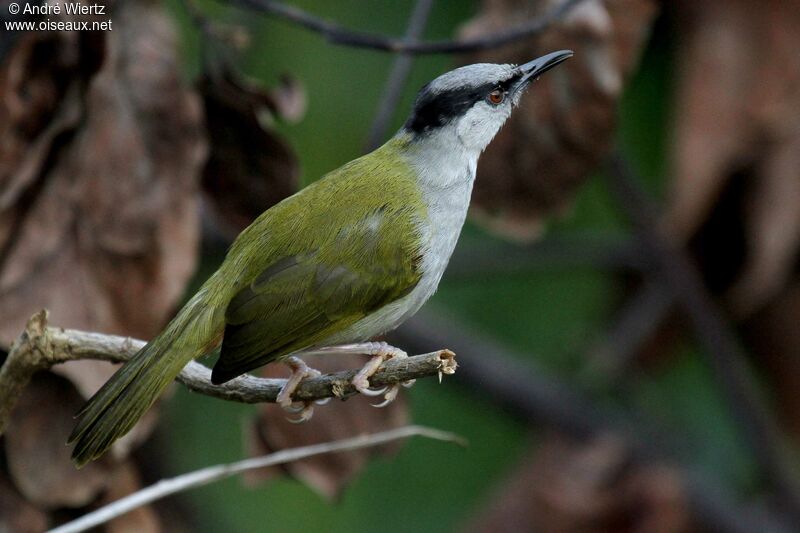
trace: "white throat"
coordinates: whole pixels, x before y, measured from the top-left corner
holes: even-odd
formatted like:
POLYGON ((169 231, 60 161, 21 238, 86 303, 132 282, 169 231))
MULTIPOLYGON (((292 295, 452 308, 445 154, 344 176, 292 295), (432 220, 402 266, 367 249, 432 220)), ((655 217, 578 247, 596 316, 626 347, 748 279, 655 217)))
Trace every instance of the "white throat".
MULTIPOLYGON (((482 149, 478 147, 472 147, 465 144, 455 130, 454 126, 445 129, 427 134, 425 139, 418 141, 412 141, 406 152, 410 164, 416 171, 420 185, 424 193, 429 193, 432 197, 437 195, 437 191, 452 191, 456 189, 466 189, 468 207, 469 197, 475 177, 478 159, 482 149)), ((446 197, 450 195, 445 192, 446 197)))
POLYGON ((419 223, 424 244, 421 263, 422 277, 418 285, 407 298, 408 313, 413 314, 436 290, 456 245, 467 215, 480 150, 468 149, 452 131, 433 132, 425 139, 411 144, 406 153, 410 165, 415 169, 420 189, 427 208, 427 218, 419 223))

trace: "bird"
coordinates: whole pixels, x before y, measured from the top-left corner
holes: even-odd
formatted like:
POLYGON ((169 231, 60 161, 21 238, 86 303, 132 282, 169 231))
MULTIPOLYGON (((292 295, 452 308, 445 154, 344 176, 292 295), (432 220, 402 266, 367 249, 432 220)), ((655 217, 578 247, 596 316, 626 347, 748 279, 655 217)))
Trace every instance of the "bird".
POLYGON ((219 357, 212 369, 211 382, 218 385, 271 362, 284 362, 292 371, 276 402, 306 420, 313 411, 313 404, 294 405, 291 395, 303 379, 320 374, 301 359, 311 355, 362 354, 371 357, 353 379, 353 387, 364 395, 384 397, 383 405, 396 398, 398 385, 380 390, 370 388, 369 378, 386 359, 408 357, 402 349, 371 339, 393 329, 417 312, 437 289, 465 222, 479 157, 520 102, 520 98, 535 79, 574 54, 561 49, 521 65, 484 63, 462 66, 437 77, 419 90, 408 119, 394 136, 377 149, 338 168, 265 211, 236 237, 221 265, 157 336, 145 345, 110 378, 80 410, 68 443, 73 444, 72 461, 79 467, 103 455, 115 441, 130 430, 189 361, 219 350, 219 357))

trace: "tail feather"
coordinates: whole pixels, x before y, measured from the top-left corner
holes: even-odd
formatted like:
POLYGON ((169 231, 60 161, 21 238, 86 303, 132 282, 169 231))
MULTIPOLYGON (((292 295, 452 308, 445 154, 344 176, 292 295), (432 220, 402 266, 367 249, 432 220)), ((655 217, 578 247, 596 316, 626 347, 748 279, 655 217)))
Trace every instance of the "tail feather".
POLYGON ((119 438, 129 431, 154 403, 160 394, 174 379, 188 362, 202 354, 213 336, 208 330, 207 313, 198 305, 190 303, 173 320, 161 334, 146 345, 130 360, 112 376, 76 415, 79 419, 67 442, 75 444, 72 453, 73 462, 79 467, 100 456, 119 438), (187 327, 191 327, 193 335, 188 338, 184 333, 187 327))

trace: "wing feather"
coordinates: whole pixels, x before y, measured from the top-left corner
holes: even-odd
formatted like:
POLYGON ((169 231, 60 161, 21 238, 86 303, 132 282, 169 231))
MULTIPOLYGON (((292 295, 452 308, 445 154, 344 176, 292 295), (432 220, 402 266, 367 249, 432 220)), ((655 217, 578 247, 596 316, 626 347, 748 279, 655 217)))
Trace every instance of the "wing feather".
POLYGON ((370 313, 410 292, 420 279, 418 256, 407 253, 403 243, 380 244, 379 232, 384 225, 398 222, 380 210, 338 232, 336 238, 312 251, 279 258, 266 267, 245 287, 232 298, 226 311, 226 326, 219 359, 213 370, 212 381, 221 383, 241 374, 321 341, 335 332, 343 330, 370 313), (358 258, 348 263, 336 261, 337 257, 358 258))

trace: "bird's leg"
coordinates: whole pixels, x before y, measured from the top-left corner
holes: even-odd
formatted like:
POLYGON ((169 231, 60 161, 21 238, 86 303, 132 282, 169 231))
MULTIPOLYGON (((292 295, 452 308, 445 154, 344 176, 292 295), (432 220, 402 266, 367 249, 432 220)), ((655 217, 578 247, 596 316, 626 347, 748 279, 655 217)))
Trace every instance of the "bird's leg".
POLYGON ((315 369, 309 367, 304 361, 297 357, 291 356, 283 362, 290 368, 292 372, 289 378, 277 395, 276 402, 285 410, 292 413, 300 413, 296 419, 286 418, 293 423, 300 423, 308 420, 312 417, 313 413, 314 402, 310 401, 301 402, 302 406, 298 408, 294 406, 291 397, 299 385, 302 380, 308 377, 317 377, 322 374, 315 369))
MULTIPOLYGON (((408 356, 406 352, 385 342, 366 342, 351 344, 318 348, 302 352, 308 354, 318 355, 335 353, 340 354, 363 354, 371 356, 370 360, 364 365, 354 377, 351 382, 360 393, 367 396, 384 396, 384 401, 378 404, 373 404, 377 407, 384 407, 393 401, 397 396, 400 384, 396 384, 377 390, 370 389, 369 378, 376 372, 383 362, 393 358, 407 358, 408 356)), ((409 388, 415 381, 411 380, 401 384, 409 388)))
POLYGON ((365 343, 364 353, 373 357, 362 367, 352 380, 352 384, 360 393, 370 395, 379 395, 383 393, 384 397, 384 401, 377 404, 372 404, 378 407, 384 407, 394 401, 399 391, 399 384, 395 384, 376 392, 370 389, 369 378, 376 372, 383 362, 393 358, 408 358, 407 352, 392 346, 384 342, 365 343))

